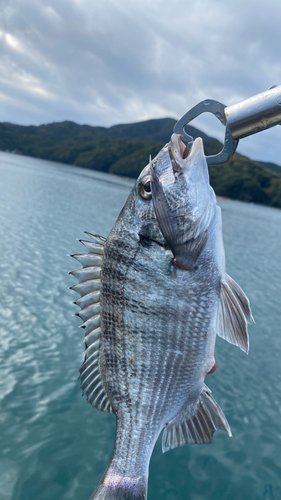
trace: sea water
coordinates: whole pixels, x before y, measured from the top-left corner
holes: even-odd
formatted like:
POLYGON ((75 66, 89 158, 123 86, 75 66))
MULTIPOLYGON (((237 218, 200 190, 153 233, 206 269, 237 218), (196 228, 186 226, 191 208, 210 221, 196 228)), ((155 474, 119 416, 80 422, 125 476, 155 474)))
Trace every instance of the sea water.
MULTIPOLYGON (((0 500, 88 500, 105 470, 113 449, 115 430, 115 416, 101 413, 86 404, 79 386, 78 371, 83 359, 83 330, 77 328, 82 321, 72 315, 78 310, 72 303, 78 296, 67 288, 77 282, 67 272, 80 266, 66 254, 83 253, 83 247, 77 240, 87 231, 107 236, 133 185, 133 181, 74 167, 4 153, 0 155, 0 500)), ((228 419, 234 437, 230 439, 224 431, 216 431, 212 445, 186 446, 162 454, 160 439, 157 443, 151 459, 148 500, 281 500, 281 210, 219 199, 223 217, 223 229, 228 273, 239 283, 250 299, 256 324, 250 327, 250 355, 218 338, 216 346, 217 371, 205 379, 228 419)))

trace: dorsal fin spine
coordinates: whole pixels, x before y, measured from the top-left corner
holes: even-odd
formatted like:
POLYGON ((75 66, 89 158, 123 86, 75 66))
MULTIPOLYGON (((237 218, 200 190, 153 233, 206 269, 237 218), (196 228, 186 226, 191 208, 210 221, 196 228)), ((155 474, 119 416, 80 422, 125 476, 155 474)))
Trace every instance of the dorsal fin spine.
POLYGON ((97 350, 98 350, 101 344, 101 340, 99 339, 97 339, 97 340, 86 349, 85 349, 84 353, 85 359, 88 359, 92 354, 93 353, 97 350))
POLYGON ((87 280, 81 283, 79 283, 70 287, 70 289, 76 291, 81 297, 86 295, 90 293, 91 292, 100 290, 100 279, 93 279, 91 280, 87 280))
POLYGON ((96 243, 100 245, 104 246, 106 242, 106 238, 103 237, 99 235, 93 235, 92 233, 85 231, 85 235, 86 234, 92 238, 95 244, 96 243))
POLYGON ((101 329, 98 326, 98 328, 92 331, 86 336, 85 335, 84 341, 88 348, 88 345, 86 344, 90 344, 89 345, 94 342, 99 338, 100 338, 101 333, 101 329))
POLYGON ((103 255, 104 249, 102 245, 98 245, 98 244, 85 240, 79 240, 87 249, 89 253, 94 253, 98 254, 103 255))
POLYGON ((91 318, 94 315, 100 314, 100 303, 98 302, 99 303, 95 303, 88 306, 76 313, 76 315, 80 317, 84 322, 91 318))
POLYGON ((106 242, 105 238, 87 233, 94 241, 79 240, 86 248, 88 253, 80 254, 73 254, 72 257, 79 261, 83 267, 70 273, 78 279, 80 283, 70 288, 80 294, 80 298, 75 303, 82 309, 76 315, 82 318, 84 322, 79 326, 85 329, 85 340, 86 348, 84 352, 84 361, 80 369, 81 386, 83 394, 87 394, 87 401, 101 411, 112 412, 112 404, 107 394, 102 375, 100 365, 100 351, 102 344, 100 296, 101 281, 100 280, 103 258, 104 247, 106 242))

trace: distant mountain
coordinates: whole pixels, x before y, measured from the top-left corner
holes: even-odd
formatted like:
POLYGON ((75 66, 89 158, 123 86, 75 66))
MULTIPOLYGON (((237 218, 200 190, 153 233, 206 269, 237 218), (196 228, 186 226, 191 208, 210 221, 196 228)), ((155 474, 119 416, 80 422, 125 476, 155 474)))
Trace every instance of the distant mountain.
POLYGON ((259 161, 259 164, 264 167, 269 169, 280 174, 281 174, 281 166, 274 163, 270 162, 259 161))
MULTIPOLYGON (((79 125, 70 121, 37 126, 23 126, 6 123, 0 123, 0 149, 4 151, 11 151, 24 155, 51 160, 130 177, 137 177, 142 168, 148 163, 149 155, 154 157, 163 146, 169 140, 176 120, 170 118, 143 121, 136 123, 116 125, 108 128, 104 127, 94 127, 87 125, 79 125)), ((281 208, 281 167, 271 163, 253 161, 246 157, 236 153, 227 164, 209 167, 211 183, 217 194, 227 197, 269 205, 281 208)), ((222 146, 220 142, 191 126, 187 126, 186 131, 195 138, 199 136, 203 138, 206 156, 215 154, 221 150, 222 146)))

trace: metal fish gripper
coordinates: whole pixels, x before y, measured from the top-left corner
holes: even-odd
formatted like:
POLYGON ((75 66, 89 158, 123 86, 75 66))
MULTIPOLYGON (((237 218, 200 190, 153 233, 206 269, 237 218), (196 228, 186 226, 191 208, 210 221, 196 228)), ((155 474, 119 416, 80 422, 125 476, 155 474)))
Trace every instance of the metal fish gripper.
POLYGON ((174 133, 182 135, 183 141, 187 143, 187 147, 192 143, 193 137, 186 133, 185 128, 191 121, 201 114, 207 112, 214 114, 225 127, 225 136, 223 148, 218 154, 206 157, 209 165, 213 165, 222 164, 228 161, 234 154, 238 145, 239 139, 243 138, 272 127, 281 123, 281 85, 271 87, 265 91, 231 106, 227 106, 215 100, 207 99, 202 101, 188 111, 174 126, 174 133))

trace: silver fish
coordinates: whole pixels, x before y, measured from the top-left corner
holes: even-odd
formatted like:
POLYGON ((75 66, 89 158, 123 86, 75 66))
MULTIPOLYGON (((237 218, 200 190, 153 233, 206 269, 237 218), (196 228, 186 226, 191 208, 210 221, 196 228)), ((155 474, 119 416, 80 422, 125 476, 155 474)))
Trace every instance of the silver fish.
POLYGON ((91 500, 146 499, 149 462, 156 441, 163 428, 162 446, 164 451, 186 444, 211 443, 216 429, 223 429, 231 436, 230 428, 222 411, 204 383, 205 375, 215 370, 214 348, 217 334, 248 353, 249 344, 247 326, 251 319, 249 301, 239 286, 226 274, 221 224, 221 213, 209 181, 208 169, 201 139, 196 139, 187 157, 179 136, 173 134, 170 141, 140 174, 138 180, 107 239, 92 235, 93 241, 82 241, 88 251, 81 255, 73 255, 84 267, 72 273, 80 282, 72 288, 82 296, 75 302, 82 310, 76 314, 84 320, 86 350, 84 363, 81 368, 81 385, 89 403, 101 411, 114 413, 117 418, 116 442, 112 458, 91 500))

